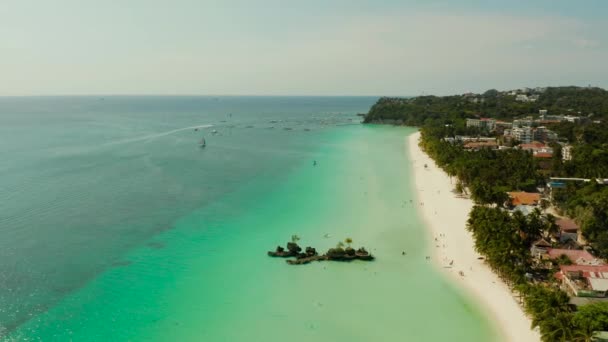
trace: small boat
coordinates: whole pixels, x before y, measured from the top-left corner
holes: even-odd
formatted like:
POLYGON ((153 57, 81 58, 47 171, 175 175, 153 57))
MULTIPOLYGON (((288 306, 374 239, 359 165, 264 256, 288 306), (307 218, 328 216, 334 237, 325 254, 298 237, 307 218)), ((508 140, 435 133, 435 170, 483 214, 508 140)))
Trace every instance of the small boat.
POLYGON ((218 132, 218 131, 214 129, 215 130, 212 130, 213 135, 214 134, 217 134, 218 132))
POLYGON ((206 146, 206 142, 204 138, 203 137, 199 143, 200 147, 203 148, 206 146))

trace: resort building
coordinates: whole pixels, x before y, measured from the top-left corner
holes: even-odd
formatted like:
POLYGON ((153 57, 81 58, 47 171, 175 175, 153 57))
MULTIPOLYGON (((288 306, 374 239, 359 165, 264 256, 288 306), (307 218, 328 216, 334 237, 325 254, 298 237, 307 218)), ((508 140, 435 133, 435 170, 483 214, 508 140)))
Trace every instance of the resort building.
POLYGON ((598 266, 584 265, 562 265, 559 272, 554 276, 558 279, 562 281, 563 288, 573 295, 581 297, 597 297, 601 298, 606 297, 608 289, 608 266, 602 265, 598 266))
POLYGON ((531 256, 535 259, 540 260, 545 259, 548 254, 548 251, 552 246, 553 245, 544 239, 540 239, 532 244, 531 251, 531 256))
POLYGON ((519 192, 507 192, 511 200, 511 205, 515 207, 519 205, 533 205, 535 206, 539 204, 541 198, 539 193, 519 192))
POLYGON ((534 135, 533 129, 530 127, 515 127, 515 124, 514 127, 510 132, 511 137, 518 141, 522 142, 523 143, 529 143, 533 141, 534 135))
POLYGON ((580 238, 579 237, 581 233, 580 228, 573 220, 566 218, 561 218, 556 221, 556 223, 559 227, 560 231, 560 242, 564 243, 569 240, 576 241, 574 242, 579 242, 580 238))
POLYGON ((571 219, 563 217, 554 222, 559 226, 560 236, 559 241, 562 243, 568 242, 570 240, 575 242, 580 245, 586 245, 587 243, 578 224, 571 219))
POLYGON ((554 132, 550 130, 543 126, 535 128, 529 127, 531 126, 516 127, 513 125, 514 128, 510 130, 506 129, 504 131, 504 136, 510 136, 521 143, 528 144, 534 141, 547 142, 552 142, 558 140, 558 135, 554 132))
POLYGON ((464 149, 468 150, 477 151, 485 148, 492 149, 497 149, 498 145, 496 141, 482 141, 476 142, 470 141, 472 142, 467 142, 463 145, 464 149))
POLYGON ((600 266, 605 264, 602 260, 597 258, 585 250, 562 249, 552 248, 548 248, 546 256, 549 259, 554 260, 558 259, 563 256, 566 256, 573 264, 578 265, 600 266))
POLYGON ((565 161, 570 161, 572 158, 572 146, 570 145, 566 145, 562 146, 562 159, 565 161))
POLYGON ((466 119, 466 127, 474 127, 487 130, 490 131, 494 130, 496 122, 496 120, 487 118, 483 118, 479 119, 466 119))
POLYGON ((513 120, 512 126, 513 128, 532 127, 534 123, 535 122, 531 119, 533 118, 528 118, 524 119, 519 119, 513 120))
POLYGON ((479 137, 463 136, 457 135, 454 137, 445 137, 443 140, 452 144, 457 143, 478 142, 492 142, 496 143, 498 139, 491 137, 479 137))
POLYGON ((540 126, 533 130, 533 139, 539 141, 546 142, 557 141, 558 137, 558 135, 554 132, 550 130, 543 126, 540 126))
POLYGON ((577 116, 573 116, 567 115, 568 116, 564 116, 564 120, 569 122, 576 123, 580 122, 581 120, 581 118, 577 116))

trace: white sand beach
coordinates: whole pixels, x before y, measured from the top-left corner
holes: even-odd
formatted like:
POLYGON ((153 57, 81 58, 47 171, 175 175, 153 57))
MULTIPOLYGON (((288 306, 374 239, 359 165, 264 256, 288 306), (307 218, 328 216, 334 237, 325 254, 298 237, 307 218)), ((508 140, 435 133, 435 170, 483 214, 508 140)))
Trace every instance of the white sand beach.
POLYGON ((474 249, 473 238, 465 228, 468 215, 473 205, 471 200, 457 197, 452 191, 454 187, 450 179, 418 145, 420 133, 418 132, 409 136, 409 152, 412 160, 419 207, 426 225, 430 229, 434 264, 451 279, 462 287, 466 294, 478 303, 480 308, 489 315, 489 319, 506 341, 523 342, 540 340, 539 333, 530 329, 531 322, 525 315, 505 283, 500 280, 483 261, 478 259, 479 255, 474 249))

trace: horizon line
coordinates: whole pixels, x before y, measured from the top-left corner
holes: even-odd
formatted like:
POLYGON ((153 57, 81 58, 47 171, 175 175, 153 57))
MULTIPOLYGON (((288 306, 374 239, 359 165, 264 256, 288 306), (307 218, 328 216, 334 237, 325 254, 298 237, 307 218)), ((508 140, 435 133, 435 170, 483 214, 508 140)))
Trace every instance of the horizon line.
POLYGON ((8 95, 0 95, 0 98, 36 97, 116 97, 388 97, 410 97, 413 95, 320 95, 276 94, 156 94, 152 93, 132 94, 106 94, 101 93, 97 94, 30 94, 8 95))

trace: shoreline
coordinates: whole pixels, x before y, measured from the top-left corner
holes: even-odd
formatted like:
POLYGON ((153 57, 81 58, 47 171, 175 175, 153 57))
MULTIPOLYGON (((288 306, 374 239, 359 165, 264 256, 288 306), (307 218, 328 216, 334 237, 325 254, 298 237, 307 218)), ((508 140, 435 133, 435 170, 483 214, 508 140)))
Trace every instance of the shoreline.
POLYGON ((466 229, 466 221, 474 203, 469 199, 459 198, 452 192, 453 186, 450 179, 418 145, 421 132, 417 132, 406 137, 406 143, 411 160, 419 212, 426 227, 432 235, 429 240, 430 253, 434 266, 460 288, 465 290, 467 297, 476 302, 481 309, 489 314, 489 323, 504 341, 513 342, 531 342, 540 341, 540 334, 530 329, 531 321, 525 314, 508 287, 483 261, 478 259, 480 255, 475 251, 473 238, 466 229))

